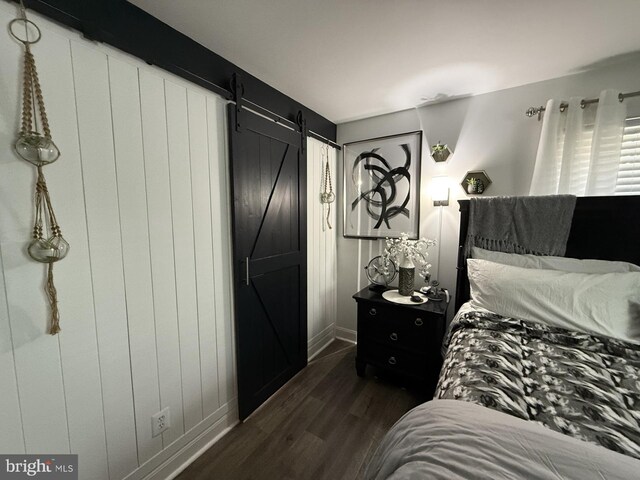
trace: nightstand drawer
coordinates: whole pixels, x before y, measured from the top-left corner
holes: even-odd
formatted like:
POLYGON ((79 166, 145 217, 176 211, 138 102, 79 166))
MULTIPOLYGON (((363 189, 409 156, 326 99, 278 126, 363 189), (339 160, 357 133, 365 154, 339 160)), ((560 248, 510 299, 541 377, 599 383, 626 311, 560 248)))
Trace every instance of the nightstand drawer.
POLYGON ((430 322, 436 322, 426 312, 388 308, 376 305, 368 304, 359 309, 358 321, 359 335, 392 346, 399 346, 423 352, 432 346, 434 331, 430 322))
POLYGON ((404 350, 372 342, 370 342, 363 348, 359 348, 358 355, 362 355, 363 360, 373 365, 384 368, 388 370, 407 375, 418 376, 424 377, 427 372, 430 358, 426 355, 413 354, 404 350))

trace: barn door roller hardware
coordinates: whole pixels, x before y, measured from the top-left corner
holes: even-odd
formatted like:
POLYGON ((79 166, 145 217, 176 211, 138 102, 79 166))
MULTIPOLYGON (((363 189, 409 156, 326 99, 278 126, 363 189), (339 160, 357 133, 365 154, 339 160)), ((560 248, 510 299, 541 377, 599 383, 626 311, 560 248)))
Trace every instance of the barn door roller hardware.
POLYGON ((244 90, 244 86, 241 80, 241 76, 236 73, 234 73, 232 77, 231 84, 231 90, 233 95, 233 99, 235 103, 235 113, 236 123, 234 127, 237 132, 241 132, 241 117, 243 102, 244 90))
POLYGON ((308 134, 307 125, 306 119, 302 111, 303 110, 299 110, 296 117, 296 124, 298 125, 302 137, 301 142, 301 151, 302 155, 306 155, 306 138, 308 134))

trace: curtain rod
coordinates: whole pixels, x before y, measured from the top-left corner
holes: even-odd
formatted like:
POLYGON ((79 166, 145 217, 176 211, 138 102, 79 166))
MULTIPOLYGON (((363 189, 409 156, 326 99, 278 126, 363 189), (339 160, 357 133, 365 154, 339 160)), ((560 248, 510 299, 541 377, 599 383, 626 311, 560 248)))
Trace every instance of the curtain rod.
MULTIPOLYGON (((530 107, 525 111, 525 115, 528 117, 538 116, 538 120, 541 120, 541 115, 547 109, 543 106, 538 107, 530 107)), ((634 91, 636 92, 624 93, 619 93, 618 98, 620 102, 623 102, 625 98, 629 98, 633 97, 640 96, 640 91, 634 91)), ((598 98, 592 99, 582 100, 580 104, 581 108, 585 108, 587 105, 600 102, 598 98)), ((562 102, 559 108, 561 112, 564 112, 568 106, 568 102, 562 102)))

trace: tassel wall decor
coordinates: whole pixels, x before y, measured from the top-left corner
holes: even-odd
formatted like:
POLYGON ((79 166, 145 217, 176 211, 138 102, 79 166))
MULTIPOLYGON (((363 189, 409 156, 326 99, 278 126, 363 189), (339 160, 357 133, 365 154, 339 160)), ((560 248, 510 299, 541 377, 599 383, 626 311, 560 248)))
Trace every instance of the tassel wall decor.
POLYGON ((57 293, 53 279, 53 264, 66 256, 70 248, 63 236, 55 215, 43 171, 43 167, 57 160, 61 154, 52 139, 34 58, 30 47, 41 39, 41 33, 36 24, 26 18, 26 13, 21 0, 20 5, 20 17, 11 21, 9 28, 10 34, 24 46, 23 95, 21 127, 15 146, 17 154, 37 168, 37 177, 35 187, 35 210, 33 232, 33 237, 26 250, 32 259, 47 265, 45 291, 50 307, 49 334, 54 335, 60 332, 57 293), (20 27, 24 28, 25 38, 21 38, 15 31, 20 27), (37 34, 35 39, 29 40, 29 29, 34 29, 37 34))

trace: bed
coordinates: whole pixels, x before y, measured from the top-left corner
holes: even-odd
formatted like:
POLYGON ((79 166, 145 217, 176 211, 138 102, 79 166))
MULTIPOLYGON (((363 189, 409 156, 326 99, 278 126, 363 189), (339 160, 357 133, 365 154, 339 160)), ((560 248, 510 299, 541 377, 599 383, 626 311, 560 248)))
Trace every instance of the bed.
MULTIPOLYGON (((640 228, 634 220, 640 210, 640 196, 628 197, 587 197, 577 199, 566 249, 566 257, 597 260, 584 272, 567 272, 564 264, 555 271, 547 265, 539 266, 535 275, 518 263, 511 265, 500 264, 502 254, 484 252, 488 257, 466 261, 462 253, 467 231, 468 201, 461 201, 460 251, 456 302, 457 312, 443 344, 446 352, 434 400, 415 408, 401 419, 384 438, 366 473, 368 478, 637 478, 640 466, 640 354, 639 333, 613 315, 604 322, 584 325, 572 323, 585 304, 593 310, 605 305, 608 311, 617 312, 640 295, 639 273, 633 267, 640 264, 640 228), (518 301, 503 301, 491 288, 504 288, 504 283, 512 286, 518 301), (473 306, 469 303, 470 289, 475 293, 473 306)), ((583 268, 584 263, 567 260, 583 268)), ((523 261, 517 254, 508 258, 523 261)))

